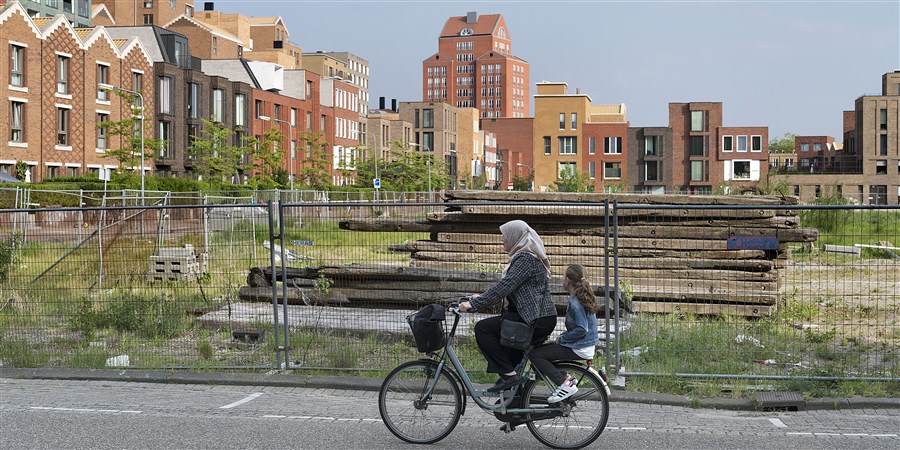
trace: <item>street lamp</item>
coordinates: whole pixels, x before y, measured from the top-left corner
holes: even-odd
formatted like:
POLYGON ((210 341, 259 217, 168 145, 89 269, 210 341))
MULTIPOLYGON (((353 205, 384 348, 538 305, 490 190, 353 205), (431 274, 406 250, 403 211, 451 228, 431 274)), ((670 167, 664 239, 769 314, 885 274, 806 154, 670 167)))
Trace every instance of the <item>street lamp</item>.
POLYGON ((258 116, 258 119, 265 121, 271 121, 283 123, 288 125, 289 137, 290 165, 290 178, 289 176, 290 184, 290 190, 294 191, 294 163, 295 151, 292 134, 292 130, 293 126, 287 121, 262 115, 258 116))
POLYGON ((99 89, 106 90, 113 90, 127 93, 132 95, 136 95, 140 100, 140 105, 141 113, 140 117, 141 131, 141 150, 140 173, 140 188, 141 204, 144 205, 145 189, 145 180, 144 167, 145 157, 144 140, 145 136, 144 119, 145 112, 144 107, 145 103, 142 95, 140 92, 129 89, 111 85, 106 83, 98 83, 99 89))

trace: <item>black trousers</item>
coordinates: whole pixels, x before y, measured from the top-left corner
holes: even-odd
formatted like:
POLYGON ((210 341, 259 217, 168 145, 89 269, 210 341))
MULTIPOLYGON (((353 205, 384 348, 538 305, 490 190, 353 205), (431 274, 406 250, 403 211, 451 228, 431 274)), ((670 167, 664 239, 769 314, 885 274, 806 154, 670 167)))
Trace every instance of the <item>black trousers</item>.
POLYGON ((579 360, 584 359, 577 355, 571 348, 563 346, 557 343, 552 343, 537 347, 529 353, 529 357, 534 367, 540 372, 546 375, 557 385, 562 384, 565 379, 566 373, 558 370, 553 366, 553 361, 564 360, 579 360))
MULTIPOLYGON (((517 313, 508 312, 501 315, 495 316, 480 320, 475 324, 474 331, 477 345, 487 361, 487 372, 502 374, 512 372, 523 357, 524 352, 500 345, 500 328, 502 320, 508 320, 523 321, 517 313)), ((542 343, 553 331, 557 322, 556 316, 539 317, 535 322, 535 327, 532 343, 542 343)))

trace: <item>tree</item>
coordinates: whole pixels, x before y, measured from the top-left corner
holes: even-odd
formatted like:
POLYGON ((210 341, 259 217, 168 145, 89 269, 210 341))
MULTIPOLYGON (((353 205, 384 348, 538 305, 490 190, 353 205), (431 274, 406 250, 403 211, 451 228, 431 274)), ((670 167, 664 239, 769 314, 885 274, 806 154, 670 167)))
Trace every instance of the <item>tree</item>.
POLYGON ((247 140, 251 150, 254 174, 252 181, 256 188, 267 189, 283 187, 287 180, 286 170, 284 168, 284 152, 281 146, 283 135, 280 130, 274 127, 264 133, 261 138, 254 137, 247 140))
POLYGON ((298 140, 304 142, 306 149, 304 157, 301 160, 301 167, 299 170, 298 178, 302 181, 309 187, 316 189, 320 189, 331 184, 331 162, 328 157, 327 149, 328 143, 323 141, 322 142, 323 134, 316 131, 306 131, 300 136, 298 140))
POLYGON ((516 176, 511 180, 513 184, 513 190, 518 191, 530 191, 534 178, 533 171, 526 177, 516 176))
POLYGON ((357 178, 356 185, 362 187, 371 187, 370 180, 375 177, 374 168, 377 159, 378 169, 378 175, 381 180, 382 189, 401 192, 426 191, 429 185, 429 178, 432 189, 440 190, 448 186, 450 182, 449 172, 446 162, 441 159, 436 159, 429 153, 415 151, 399 140, 391 142, 391 149, 388 158, 373 158, 357 165, 357 178))
POLYGON ((788 153, 793 153, 795 148, 795 139, 796 135, 792 133, 785 133, 782 138, 774 138, 769 141, 769 153, 775 153, 779 154, 788 153))
POLYGON ((117 90, 115 92, 122 100, 123 104, 131 105, 131 114, 125 116, 121 121, 103 121, 97 127, 106 130, 107 137, 122 136, 123 145, 119 148, 107 149, 101 157, 117 160, 117 172, 121 173, 127 168, 136 168, 144 163, 140 161, 141 151, 141 133, 143 133, 144 159, 153 159, 164 147, 166 143, 162 140, 147 136, 147 131, 152 137, 152 117, 144 116, 144 127, 142 131, 140 116, 147 113, 134 105, 135 95, 117 90))
POLYGON ((553 184, 552 190, 562 192, 594 192, 594 186, 592 182, 585 172, 580 172, 576 170, 564 170, 553 184))
POLYGON ((250 147, 246 144, 246 140, 238 146, 230 145, 234 132, 222 124, 201 118, 203 125, 201 136, 193 136, 186 150, 186 156, 194 160, 192 171, 204 180, 213 183, 226 183, 239 173, 242 155, 250 153, 250 147))

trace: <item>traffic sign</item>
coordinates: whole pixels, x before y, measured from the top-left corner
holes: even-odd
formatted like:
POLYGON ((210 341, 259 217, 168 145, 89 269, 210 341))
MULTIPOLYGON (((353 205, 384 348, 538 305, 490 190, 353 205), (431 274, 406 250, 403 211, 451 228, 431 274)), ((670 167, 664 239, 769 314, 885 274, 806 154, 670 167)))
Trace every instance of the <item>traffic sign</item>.
POLYGON ((380 189, 381 185, 380 178, 374 178, 373 180, 373 184, 375 189, 380 189))

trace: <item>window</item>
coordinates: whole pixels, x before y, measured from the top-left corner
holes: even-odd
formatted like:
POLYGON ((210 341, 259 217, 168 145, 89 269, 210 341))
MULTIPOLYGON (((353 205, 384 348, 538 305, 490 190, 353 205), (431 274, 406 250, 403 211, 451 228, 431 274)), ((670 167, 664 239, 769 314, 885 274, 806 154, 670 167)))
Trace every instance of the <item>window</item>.
POLYGON ((434 151, 434 132, 423 132, 422 135, 423 139, 422 144, 422 150, 427 151, 434 151))
POLYGON ((57 146, 69 146, 69 141, 68 136, 69 124, 70 110, 65 108, 57 108, 57 146))
POLYGON ((577 128, 577 113, 573 113, 575 112, 571 113, 571 128, 572 130, 576 130, 577 128))
POLYGON ((605 145, 604 154, 622 154, 621 137, 605 137, 605 145))
POLYGON ((690 131, 694 132, 697 131, 705 131, 704 122, 704 111, 691 111, 691 127, 690 131))
POLYGON ((558 177, 562 177, 563 175, 567 173, 572 175, 576 174, 577 168, 577 164, 574 162, 559 162, 558 171, 559 169, 558 177))
POLYGON ((187 99, 188 117, 191 118, 197 118, 199 114, 199 85, 196 83, 188 83, 188 95, 187 99))
POLYGON ((883 134, 879 136, 879 153, 877 153, 881 156, 886 156, 888 153, 888 146, 887 135, 883 134))
POLYGON ((657 156, 657 152, 658 136, 645 136, 645 156, 657 156))
POLYGON ((621 179, 621 162, 604 162, 604 179, 621 179))
POLYGON ((274 104, 273 114, 273 118, 281 120, 282 119, 281 114, 281 105, 276 103, 277 104, 274 104))
POLYGON ((104 101, 108 101, 108 93, 107 89, 100 88, 99 85, 102 84, 109 84, 109 66, 102 64, 97 64, 97 81, 98 85, 97 94, 97 100, 104 101))
POLYGON ((596 152, 596 138, 592 136, 590 137, 589 138, 589 154, 593 156, 596 152))
POLYGON ((573 155, 577 154, 577 137, 571 136, 560 136, 559 139, 559 155, 573 155))
POLYGON ((814 143, 813 146, 813 151, 816 152, 821 152, 822 150, 822 144, 820 143, 814 143))
POLYGON ((25 79, 24 74, 25 56, 24 58, 25 48, 15 45, 10 45, 10 57, 11 61, 10 72, 10 85, 19 87, 23 87, 25 79))
POLYGON ((176 1, 174 0, 170 0, 170 9, 176 9, 176 1))
POLYGON ((691 174, 690 181, 704 181, 705 177, 704 176, 704 161, 691 161, 691 174))
POLYGON ((211 52, 213 55, 217 54, 217 39, 216 37, 212 37, 212 41, 211 52))
POLYGON ((736 161, 738 160, 732 162, 733 165, 732 170, 732 179, 737 180, 749 180, 751 177, 750 173, 751 171, 751 162, 746 160, 742 161, 736 161))
POLYGON ((323 133, 327 131, 327 116, 325 115, 321 115, 320 121, 320 125, 321 129, 319 130, 323 132, 323 133))
POLYGON ((733 136, 728 135, 730 136, 723 136, 722 151, 725 152, 729 152, 733 151, 733 136))
POLYGON ((690 156, 705 156, 704 136, 690 136, 690 156))
POLYGON ((100 125, 109 120, 109 115, 104 113, 98 113, 97 116, 98 131, 97 134, 97 149, 107 149, 107 127, 100 125))
POLYGON ((153 25, 154 21, 153 14, 143 14, 143 24, 146 25, 153 25))
POLYGON ((221 123, 224 119, 224 91, 221 89, 213 89, 212 94, 212 121, 221 123))
POLYGON ((52 178, 58 176, 59 176, 59 167, 57 166, 47 166, 47 174, 48 178, 52 178))
POLYGON ((234 123, 236 127, 242 127, 246 126, 246 115, 245 111, 246 107, 246 96, 243 94, 235 94, 235 114, 234 123))
MULTIPOLYGON (((259 119, 263 114, 262 107, 263 109, 262 101, 260 100, 255 100, 254 113, 254 118, 259 119)), ((323 125, 323 131, 324 129, 324 123, 323 125)))
POLYGON ((659 181, 659 161, 644 161, 644 181, 659 181))
POLYGON ((143 74, 138 72, 132 72, 132 90, 139 92, 143 91, 142 90, 143 84, 143 74))
POLYGON ((747 137, 746 135, 740 135, 738 136, 737 137, 737 151, 740 152, 747 152, 748 148, 748 144, 747 137))
POLYGON ((873 205, 887 205, 887 185, 870 185, 869 192, 869 203, 873 205))
POLYGON ((313 125, 312 112, 307 112, 306 115, 306 129, 308 130, 312 130, 313 125))
POLYGON ((144 1, 143 4, 144 4, 144 8, 152 8, 153 6, 153 1, 144 1))
POLYGON ((159 104, 158 108, 160 113, 169 114, 173 114, 173 105, 172 99, 173 95, 172 90, 172 78, 168 77, 159 77, 159 104))
POLYGON ((21 102, 13 101, 9 104, 11 105, 10 114, 10 142, 24 142, 25 103, 21 102))
POLYGON ((290 113, 289 122, 291 126, 292 127, 296 127, 297 121, 297 109, 295 108, 291 108, 290 113))
POLYGON ((761 136, 755 135, 751 137, 751 151, 754 152, 761 152, 762 150, 762 143, 761 136))
POLYGON ((559 129, 561 130, 565 129, 565 113, 560 113, 559 116, 559 129))
POLYGON ((434 128, 434 109, 422 109, 422 128, 434 128))
POLYGON ((875 161, 876 165, 876 168, 875 173, 878 174, 883 175, 887 174, 887 160, 877 160, 875 161))
POLYGON ((313 84, 312 80, 307 80, 305 85, 305 89, 304 93, 305 95, 304 99, 312 99, 313 84))
POLYGON ((880 109, 879 114, 879 129, 882 130, 887 130, 887 109, 880 109))
POLYGON ((590 179, 595 179, 596 177, 596 162, 594 161, 590 161, 589 163, 589 167, 588 174, 590 179))
POLYGON ((172 141, 172 123, 167 121, 160 121, 158 125, 159 127, 159 134, 158 138, 160 141, 160 150, 157 156, 161 158, 172 158, 171 149, 173 148, 172 141))
POLYGON ((57 93, 62 94, 68 94, 68 76, 69 58, 58 54, 57 59, 57 93))
POLYGON ((550 155, 552 151, 551 150, 551 137, 549 136, 545 136, 543 137, 544 149, 544 154, 546 155, 550 155))

